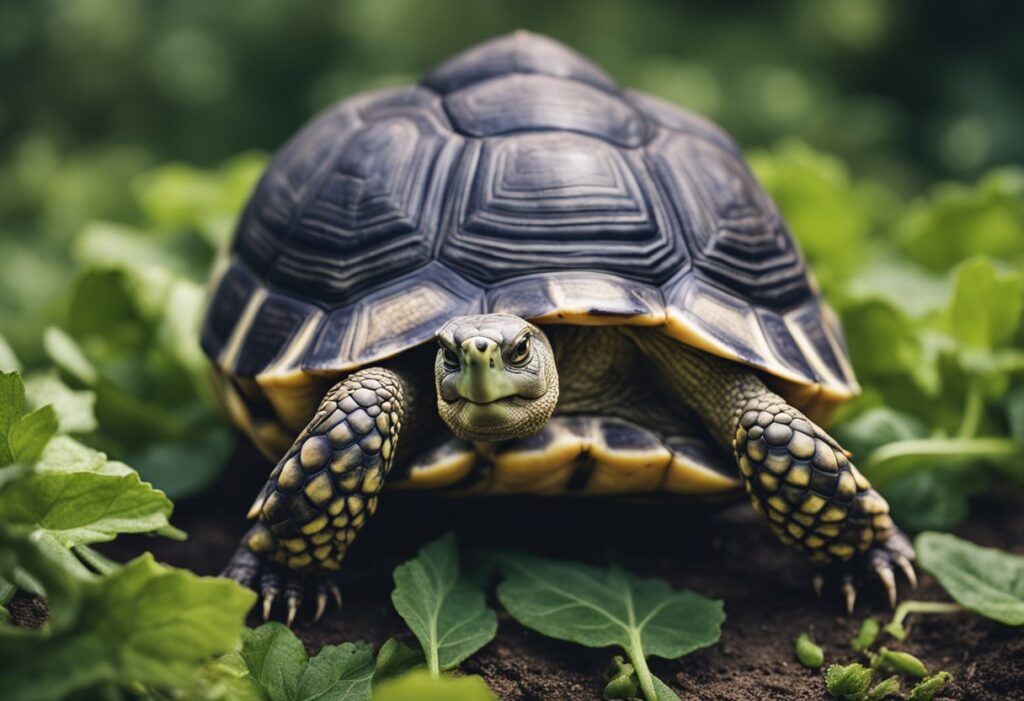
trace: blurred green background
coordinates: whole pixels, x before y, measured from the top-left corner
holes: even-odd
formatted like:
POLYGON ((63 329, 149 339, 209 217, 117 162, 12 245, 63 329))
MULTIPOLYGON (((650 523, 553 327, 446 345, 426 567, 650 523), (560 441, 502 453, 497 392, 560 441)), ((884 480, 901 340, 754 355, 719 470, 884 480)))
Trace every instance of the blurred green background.
POLYGON ((100 428, 88 423, 76 427, 84 439, 131 463, 174 496, 184 496, 207 485, 231 454, 233 439, 211 404, 204 362, 195 343, 207 271, 267 156, 319 108, 359 90, 412 81, 438 61, 481 39, 522 28, 553 35, 593 58, 622 84, 653 92, 715 119, 736 137, 798 235, 827 294, 842 314, 865 395, 845 411, 842 435, 911 527, 951 525, 966 515, 971 492, 1024 479, 1019 447, 1024 437, 1024 368, 1020 324, 1024 277, 1024 174, 1014 166, 1024 160, 1024 4, 857 0, 792 0, 772 3, 438 0, 273 1, 1 0, 0 5, 0 315, 0 355, 37 371, 37 382, 58 379, 78 392, 77 401, 93 402, 100 428))

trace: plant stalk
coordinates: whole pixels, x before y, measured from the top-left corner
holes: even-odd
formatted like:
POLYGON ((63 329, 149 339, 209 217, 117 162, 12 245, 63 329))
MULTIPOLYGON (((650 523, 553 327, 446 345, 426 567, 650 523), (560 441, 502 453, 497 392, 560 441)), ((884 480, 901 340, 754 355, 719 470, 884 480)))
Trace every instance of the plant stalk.
POLYGON ((641 690, 646 701, 657 701, 657 692, 654 687, 653 678, 642 651, 642 643, 639 634, 634 630, 630 630, 630 639, 631 643, 630 648, 626 651, 635 670, 641 690))
POLYGON ((903 629, 903 624, 907 616, 912 613, 928 613, 937 614, 958 613, 966 610, 958 604, 949 602, 935 602, 927 601, 909 600, 901 603, 897 606, 892 620, 889 625, 903 629))
POLYGON ((984 399, 980 384, 976 379, 970 383, 966 398, 964 413, 957 435, 960 439, 971 439, 976 435, 984 407, 984 399))

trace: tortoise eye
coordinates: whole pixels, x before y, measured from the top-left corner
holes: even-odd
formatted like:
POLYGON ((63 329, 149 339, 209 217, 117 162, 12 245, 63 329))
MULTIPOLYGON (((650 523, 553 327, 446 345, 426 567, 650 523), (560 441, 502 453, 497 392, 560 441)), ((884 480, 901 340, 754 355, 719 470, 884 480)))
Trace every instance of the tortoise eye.
POLYGON ((530 358, 531 344, 529 336, 525 336, 514 348, 510 356, 510 362, 516 365, 520 365, 526 362, 530 358))
POLYGON ((447 347, 442 345, 441 350, 443 364, 449 369, 458 369, 460 365, 459 359, 453 351, 447 347))

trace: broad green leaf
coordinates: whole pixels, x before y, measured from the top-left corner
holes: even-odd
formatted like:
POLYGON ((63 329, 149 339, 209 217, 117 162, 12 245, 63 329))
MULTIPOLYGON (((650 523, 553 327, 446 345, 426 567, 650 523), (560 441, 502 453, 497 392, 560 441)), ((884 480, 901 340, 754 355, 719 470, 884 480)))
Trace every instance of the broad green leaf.
POLYGON ((83 445, 71 437, 58 435, 48 443, 35 467, 37 472, 92 472, 104 475, 119 476, 132 475, 134 471, 124 463, 109 460, 105 454, 83 445))
POLYGON ((84 472, 38 472, 14 481, 0 490, 0 520, 44 531, 65 547, 113 540, 119 533, 141 533, 155 531, 168 525, 168 519, 173 507, 165 495, 140 480, 136 473, 118 476, 84 472))
POLYGON ((52 406, 44 406, 23 416, 10 430, 7 437, 10 453, 14 460, 26 463, 32 463, 40 457, 47 444, 57 431, 58 425, 58 417, 52 406))
POLYGON ((949 311, 949 321, 951 334, 968 348, 993 349, 1015 336, 1020 325, 1022 309, 1024 305, 1024 272, 999 272, 989 259, 974 258, 961 265, 955 272, 953 296, 949 311))
POLYGON ((422 651, 414 649, 390 637, 381 647, 377 655, 373 677, 373 681, 375 685, 383 681, 400 676, 416 667, 424 665, 425 661, 422 651))
POLYGON ((316 656, 309 658, 301 641, 284 624, 268 623, 244 633, 240 657, 253 682, 267 701, 369 701, 374 665, 372 650, 367 643, 345 643, 338 645, 325 645, 316 656))
POLYGON ((973 255, 987 255, 1010 260, 1020 260, 1024 254, 1024 173, 1018 167, 991 171, 974 186, 946 182, 933 188, 926 200, 919 201, 908 208, 897 225, 895 235, 904 251, 915 261, 940 272, 973 255))
POLYGON ((84 691, 103 684, 187 687, 206 658, 231 651, 238 643, 245 615, 254 603, 255 595, 228 580, 200 576, 156 564, 150 555, 142 555, 105 577, 77 575, 64 569, 59 561, 27 539, 6 531, 0 538, 0 569, 4 575, 19 566, 31 572, 44 586, 51 608, 51 625, 41 631, 0 627, 0 654, 6 663, 0 667, 0 686, 10 698, 55 701, 77 691, 84 691))
POLYGON ((25 379, 27 397, 29 406, 37 408, 50 404, 58 415, 58 431, 62 433, 87 433, 96 429, 95 405, 96 397, 94 392, 87 390, 73 390, 62 381, 56 372, 47 372, 32 375, 25 379))
POLYGON ((927 532, 919 535, 915 541, 919 564, 934 576, 953 599, 963 606, 984 616, 1008 625, 1024 625, 1024 557, 992 548, 982 547, 947 533, 927 532))
POLYGON ((499 701, 480 676, 465 676, 455 677, 443 676, 435 678, 426 670, 414 670, 406 675, 383 682, 373 690, 373 701, 499 701))
POLYGON ((392 602, 423 648, 429 670, 436 676, 439 671, 453 668, 493 639, 497 626, 495 613, 486 607, 484 592, 460 572, 458 551, 454 534, 448 533, 420 549, 417 557, 397 567, 394 572, 395 589, 392 593, 392 602))
POLYGON ((619 646, 625 651, 636 669, 645 697, 656 698, 645 657, 652 655, 674 660, 718 641, 725 616, 721 601, 710 599, 688 590, 676 591, 661 580, 637 578, 615 566, 605 570, 577 562, 559 561, 519 554, 506 554, 498 563, 504 577, 497 590, 498 598, 511 615, 524 625, 544 635, 593 647, 619 646))

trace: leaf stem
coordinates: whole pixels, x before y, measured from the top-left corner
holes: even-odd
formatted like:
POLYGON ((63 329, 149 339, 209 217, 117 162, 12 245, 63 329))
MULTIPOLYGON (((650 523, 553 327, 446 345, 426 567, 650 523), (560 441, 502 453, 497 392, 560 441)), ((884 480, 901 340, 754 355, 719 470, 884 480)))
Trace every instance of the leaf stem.
POLYGON ((964 413, 960 427, 957 434, 959 438, 966 439, 970 439, 974 437, 977 431, 981 418, 984 407, 983 396, 980 382, 975 379, 970 382, 966 398, 964 413))
POLYGON ((1010 458, 1019 456, 1019 445, 1011 439, 1007 438, 983 437, 985 438, 935 438, 902 440, 886 444, 873 451, 868 459, 869 468, 876 471, 888 471, 883 475, 877 475, 887 479, 914 468, 914 464, 910 461, 901 467, 898 463, 901 459, 915 457, 934 457, 938 458, 996 460, 1010 458))
POLYGON ((966 610, 957 603, 911 600, 900 603, 897 607, 892 618, 885 630, 898 639, 906 638, 906 630, 903 624, 907 616, 912 613, 922 613, 939 614, 958 613, 966 610))
POLYGON ((638 631, 634 629, 629 631, 630 645, 626 651, 635 670, 644 698, 648 701, 657 701, 657 692, 654 686, 653 677, 643 654, 642 642, 638 631))

